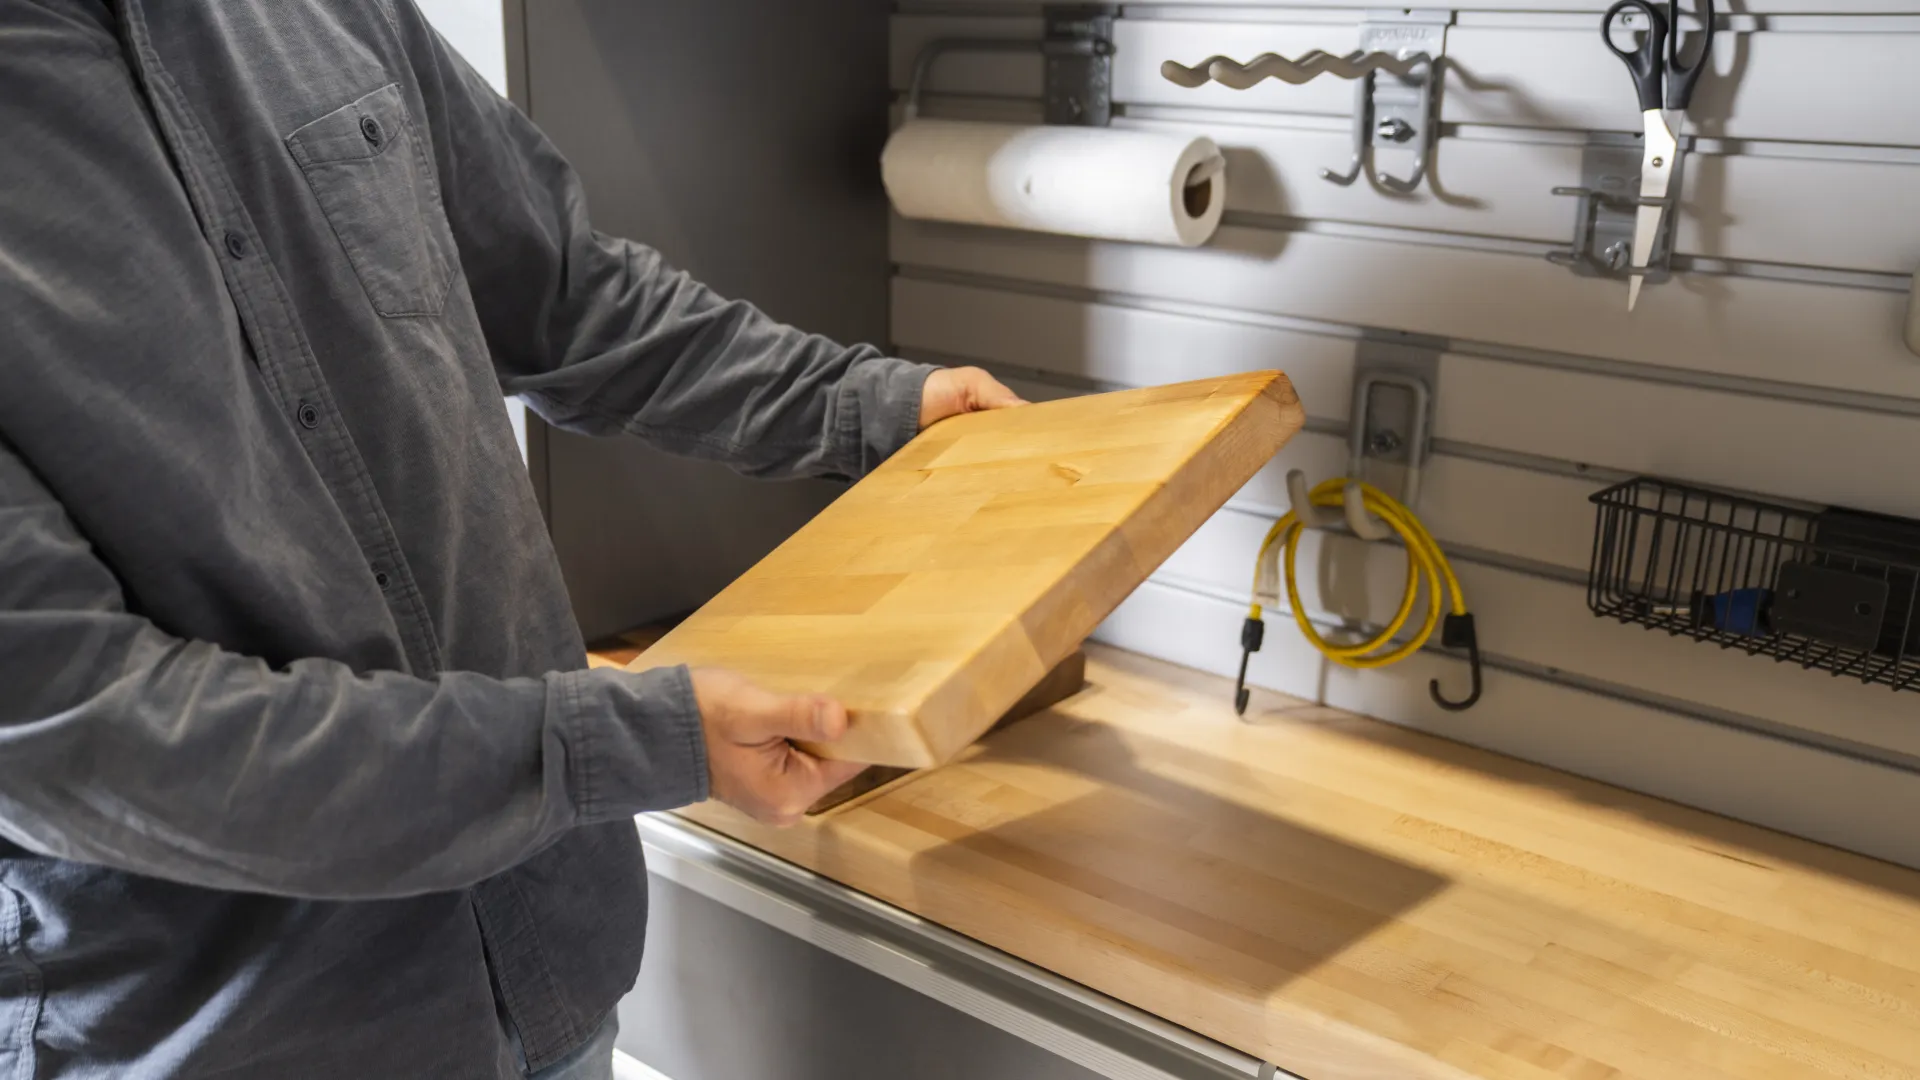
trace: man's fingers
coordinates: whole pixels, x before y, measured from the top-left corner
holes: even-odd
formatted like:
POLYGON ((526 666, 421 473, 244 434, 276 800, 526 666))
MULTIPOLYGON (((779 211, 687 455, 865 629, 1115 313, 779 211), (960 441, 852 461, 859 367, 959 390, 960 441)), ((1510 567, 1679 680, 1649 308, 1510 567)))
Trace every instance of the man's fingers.
POLYGON ((979 375, 979 384, 975 389, 975 398, 980 409, 989 410, 1010 407, 1028 403, 1009 388, 983 371, 979 375))
POLYGON ((849 720, 844 705, 824 695, 788 695, 771 692, 734 673, 710 669, 693 671, 695 695, 701 711, 713 795, 767 823, 791 824, 824 795, 862 771, 864 763, 820 759, 792 745, 795 741, 813 744, 837 742, 846 732, 849 720))
POLYGON ((773 824, 793 825, 803 818, 806 810, 828 793, 850 780, 868 767, 865 763, 818 758, 794 747, 784 747, 788 760, 782 773, 785 789, 779 801, 781 805, 771 816, 773 824))
POLYGON ((750 743, 776 739, 787 739, 814 742, 832 742, 845 734, 847 719, 844 707, 835 700, 819 695, 781 695, 754 688, 750 700, 745 705, 742 725, 734 734, 740 741, 750 743))
POLYGON ((814 800, 809 800, 809 805, 819 797, 849 781, 869 767, 865 762, 812 758, 817 764, 816 770, 821 788, 814 800))
POLYGON ((936 369, 928 378, 923 393, 919 420, 921 429, 948 417, 970 412, 990 410, 1024 404, 1024 400, 986 371, 976 367, 936 369))
POLYGON ((953 370, 961 401, 958 411, 966 412, 985 411, 1025 404, 1024 400, 985 370, 977 367, 966 367, 953 370))

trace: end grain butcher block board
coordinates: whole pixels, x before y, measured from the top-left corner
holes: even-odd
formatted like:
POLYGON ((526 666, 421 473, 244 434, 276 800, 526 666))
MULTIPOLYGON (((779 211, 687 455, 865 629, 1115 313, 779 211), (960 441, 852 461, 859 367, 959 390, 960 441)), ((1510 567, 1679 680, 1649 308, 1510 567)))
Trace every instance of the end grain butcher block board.
POLYGON ((806 749, 841 759, 911 767, 939 765, 977 738, 1086 638, 1098 624, 1300 429, 1304 414, 1285 375, 1268 372, 1099 395, 949 418, 919 436, 635 661, 636 666, 694 665, 731 667, 775 691, 828 693, 848 706, 851 724, 843 740, 806 749))

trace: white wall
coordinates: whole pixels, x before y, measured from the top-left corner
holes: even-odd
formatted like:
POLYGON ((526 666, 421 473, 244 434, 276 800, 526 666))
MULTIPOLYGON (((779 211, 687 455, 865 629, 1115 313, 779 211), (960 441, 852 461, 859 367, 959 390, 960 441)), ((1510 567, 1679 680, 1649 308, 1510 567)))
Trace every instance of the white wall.
MULTIPOLYGON (((1437 449, 1417 511, 1456 559, 1491 664, 1481 705, 1456 716, 1428 702, 1430 677, 1459 695, 1467 675, 1458 658, 1436 649, 1383 673, 1356 673, 1326 665, 1280 613, 1252 670, 1253 682, 1914 865, 1920 865, 1920 693, 1897 693, 1593 618, 1583 588, 1594 522, 1587 496, 1621 476, 1649 474, 1820 504, 1920 516, 1920 361, 1901 341, 1909 278, 1920 260, 1920 67, 1920 1, 1748 2, 1723 32, 1695 103, 1693 131, 1707 137, 1688 164, 1678 244, 1691 269, 1649 290, 1629 317, 1623 283, 1576 276, 1542 257, 1572 234, 1573 203, 1551 189, 1579 183, 1581 146, 1595 132, 1631 133, 1639 124, 1627 71, 1597 40, 1602 0, 1476 0, 1450 30, 1437 185, 1409 198, 1322 182, 1318 167, 1345 163, 1351 83, 1184 89, 1159 77, 1161 61, 1352 48, 1363 4, 1346 0, 1127 7, 1116 25, 1115 92, 1123 126, 1210 134, 1228 153, 1228 220, 1211 246, 1190 251, 895 221, 894 344, 909 356, 986 363, 1041 396, 1277 367, 1291 374, 1311 416, 1308 430, 1158 573, 1101 632, 1108 641, 1230 675, 1255 547, 1286 499, 1281 477, 1296 466, 1315 480, 1341 473, 1357 339, 1386 329, 1438 342, 1437 449)), ((1397 548, 1315 537, 1303 555, 1304 601, 1315 619, 1383 624, 1399 598, 1403 559, 1397 548)), ((927 114, 1038 119, 1039 59, 997 54, 943 59, 927 114)), ((972 9, 907 3, 893 22, 894 89, 901 90, 920 44, 938 35, 1037 37, 1040 21, 1018 5, 983 2, 972 9)))
POLYGON ((417 6, 440 34, 503 96, 507 93, 503 10, 500 0, 416 0, 417 6))

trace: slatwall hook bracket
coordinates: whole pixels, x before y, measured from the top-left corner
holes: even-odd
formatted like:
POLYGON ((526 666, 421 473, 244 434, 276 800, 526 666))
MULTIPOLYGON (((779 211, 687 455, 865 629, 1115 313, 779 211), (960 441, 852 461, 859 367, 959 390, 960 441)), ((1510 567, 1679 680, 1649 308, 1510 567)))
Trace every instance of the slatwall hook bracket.
POLYGON ((1406 346, 1384 342, 1363 341, 1355 377, 1349 434, 1349 476, 1357 480, 1368 474, 1370 464, 1381 463, 1399 466, 1403 470, 1397 498, 1410 509, 1417 503, 1425 460, 1430 451, 1431 430, 1438 352, 1417 346, 1406 346))
MULTIPOLYGON (((1660 206, 1666 210, 1644 275, 1647 282, 1653 285, 1670 279, 1679 202, 1673 195, 1663 199, 1640 198, 1638 191, 1641 157, 1641 137, 1599 133, 1583 148, 1580 184, 1552 188, 1552 194, 1576 199, 1572 239, 1566 248, 1546 253, 1546 259, 1581 276, 1625 280, 1631 271, 1631 248, 1637 210, 1641 205, 1660 206)), ((1681 137, 1671 191, 1679 192, 1693 138, 1681 137)))
POLYGON ((1425 459, 1430 451, 1432 415, 1439 354, 1438 343, 1363 339, 1358 350, 1350 416, 1348 468, 1341 509, 1313 504, 1305 472, 1291 469, 1285 477, 1291 511, 1304 528, 1331 529, 1342 525, 1365 541, 1388 540, 1395 535, 1391 527, 1365 509, 1363 482, 1374 464, 1396 465, 1402 469, 1397 499, 1409 508, 1417 502, 1425 459))

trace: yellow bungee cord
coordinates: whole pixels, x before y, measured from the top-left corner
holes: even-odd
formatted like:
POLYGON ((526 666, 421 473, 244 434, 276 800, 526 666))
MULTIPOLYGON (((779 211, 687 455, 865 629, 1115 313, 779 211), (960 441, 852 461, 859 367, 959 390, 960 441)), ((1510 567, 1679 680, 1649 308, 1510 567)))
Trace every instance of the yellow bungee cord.
POLYGON ((1481 694, 1481 668, 1475 628, 1460 583, 1444 553, 1416 516, 1402 503, 1369 484, 1336 477, 1318 484, 1307 496, 1311 506, 1343 508, 1352 491, 1358 493, 1365 510, 1381 520, 1402 541, 1408 556, 1403 598, 1395 615, 1376 635, 1352 644, 1338 644, 1324 637, 1308 618, 1300 598, 1295 569, 1297 550, 1308 525, 1290 510, 1269 529, 1257 556, 1250 612, 1242 628, 1242 654, 1235 694, 1236 710, 1244 714, 1250 695, 1245 683, 1250 657, 1264 643, 1263 599, 1277 596, 1282 585, 1295 622, 1311 645, 1333 662, 1354 669, 1378 669, 1398 662, 1423 649, 1439 626, 1445 648, 1466 648, 1470 654, 1472 682, 1470 695, 1459 703, 1443 697, 1436 680, 1429 685, 1434 702, 1454 712, 1471 707, 1481 694), (1429 603, 1418 627, 1405 641, 1395 642, 1412 617, 1423 586, 1429 603))

